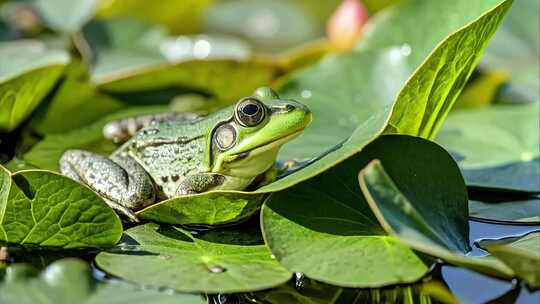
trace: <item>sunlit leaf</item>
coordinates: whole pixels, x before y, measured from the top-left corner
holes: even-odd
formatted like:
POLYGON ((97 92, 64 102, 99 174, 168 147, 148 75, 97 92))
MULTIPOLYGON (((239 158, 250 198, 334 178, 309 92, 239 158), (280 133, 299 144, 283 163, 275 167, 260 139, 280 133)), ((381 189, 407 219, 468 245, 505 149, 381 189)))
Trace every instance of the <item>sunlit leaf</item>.
POLYGON ((122 226, 119 218, 114 212, 97 194, 66 177, 48 171, 32 170, 19 172, 11 176, 8 172, 0 166, 0 183, 2 187, 0 191, 0 241, 14 244, 64 248, 110 247, 116 244, 122 234, 122 226))
POLYGON ((53 86, 62 73, 64 67, 69 61, 69 56, 64 50, 58 50, 48 49, 44 43, 37 41, 26 40, 22 41, 0 43, 0 130, 9 131, 13 129, 31 113, 53 86))
POLYGON ((155 224, 146 224, 129 229, 125 233, 125 243, 119 245, 115 251, 105 252, 99 254, 96 259, 97 265, 106 271, 125 280, 151 286, 170 288, 181 291, 213 293, 224 292, 252 291, 270 288, 284 283, 291 277, 291 273, 285 270, 271 255, 267 248, 263 245, 243 245, 227 243, 227 238, 222 237, 220 240, 208 241, 192 235, 188 232, 172 227, 161 227, 155 224))

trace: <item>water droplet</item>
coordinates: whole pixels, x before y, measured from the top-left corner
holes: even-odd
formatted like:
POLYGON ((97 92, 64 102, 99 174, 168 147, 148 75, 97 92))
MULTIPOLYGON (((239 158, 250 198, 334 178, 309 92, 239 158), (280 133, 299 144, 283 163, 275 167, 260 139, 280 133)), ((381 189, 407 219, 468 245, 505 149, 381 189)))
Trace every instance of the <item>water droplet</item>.
POLYGON ((308 99, 312 97, 312 92, 309 90, 303 90, 301 93, 301 97, 305 99, 308 99))
POLYGON ((226 269, 220 266, 213 266, 208 268, 209 272, 214 273, 222 273, 226 271, 226 269))
POLYGON ((170 61, 178 61, 183 60, 187 57, 191 56, 192 42, 188 37, 179 37, 175 39, 166 40, 160 45, 160 49, 163 55, 170 61))
POLYGON ((405 44, 402 45, 400 49, 401 55, 405 56, 406 57, 410 55, 412 51, 411 47, 410 46, 410 45, 405 43, 405 44))
POLYGON ((148 128, 150 129, 146 129, 142 132, 146 135, 153 135, 159 133, 159 130, 155 128, 148 128))
POLYGON ((522 152, 520 156, 521 160, 524 161, 531 161, 533 158, 533 154, 531 152, 527 152, 526 150, 526 152, 522 152))
POLYGON ((208 57, 211 51, 211 45, 209 41, 202 39, 195 42, 193 49, 193 54, 195 58, 200 59, 204 59, 208 57))

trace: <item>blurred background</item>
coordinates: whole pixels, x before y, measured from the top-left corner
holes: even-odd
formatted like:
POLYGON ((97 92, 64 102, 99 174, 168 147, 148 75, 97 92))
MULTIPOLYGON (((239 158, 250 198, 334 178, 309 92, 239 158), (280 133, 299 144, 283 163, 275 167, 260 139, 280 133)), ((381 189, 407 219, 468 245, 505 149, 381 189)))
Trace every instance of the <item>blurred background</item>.
MULTIPOLYGON (((118 147, 102 137, 101 129, 106 122, 139 114, 168 111, 190 111, 204 114, 234 103, 260 86, 293 88, 293 97, 309 104, 312 94, 319 94, 318 113, 327 113, 315 117, 312 139, 319 140, 319 132, 330 129, 331 141, 318 145, 319 150, 311 152, 308 140, 306 150, 289 154, 299 156, 319 155, 329 145, 349 136, 359 122, 373 114, 368 106, 364 107, 361 93, 347 95, 341 100, 326 99, 324 90, 333 90, 332 82, 326 88, 322 81, 336 76, 332 65, 325 71, 324 59, 355 52, 375 20, 385 18, 399 0, 127 0, 0 0, 0 163, 13 172, 28 168, 57 169, 59 156, 70 147, 108 154, 118 147), (319 63, 324 67, 302 76, 308 85, 320 81, 322 89, 315 93, 287 80, 319 63)), ((482 186, 497 184, 510 193, 534 193, 535 197, 527 201, 511 198, 512 205, 495 205, 477 201, 470 204, 472 219, 506 221, 517 226, 471 222, 474 237, 499 237, 538 228, 539 189, 536 183, 540 175, 538 144, 538 105, 540 98, 540 0, 516 0, 479 61, 437 139, 459 162, 467 181, 482 186), (488 177, 497 175, 501 178, 494 182, 488 177)), ((440 275, 464 302, 480 303, 507 293, 515 300, 519 295, 521 287, 445 265, 440 275), (477 285, 490 292, 476 293, 477 285)), ((372 96, 393 101, 403 82, 386 80, 400 77, 392 56, 380 56, 380 62, 362 62, 358 75, 365 75, 372 96)), ((407 44, 400 44, 397 56, 405 58, 413 52, 414 65, 403 59, 406 77, 433 49, 417 50, 437 39, 431 37, 426 44, 419 38, 414 50, 407 44)), ((523 289, 521 297, 533 303, 540 295, 523 289)), ((429 29, 412 27, 419 36, 428 35, 429 29)), ((448 19, 452 19, 452 12, 443 12, 448 19)), ((433 27, 439 22, 435 11, 433 27)), ((396 53, 375 50, 384 55, 396 53)))

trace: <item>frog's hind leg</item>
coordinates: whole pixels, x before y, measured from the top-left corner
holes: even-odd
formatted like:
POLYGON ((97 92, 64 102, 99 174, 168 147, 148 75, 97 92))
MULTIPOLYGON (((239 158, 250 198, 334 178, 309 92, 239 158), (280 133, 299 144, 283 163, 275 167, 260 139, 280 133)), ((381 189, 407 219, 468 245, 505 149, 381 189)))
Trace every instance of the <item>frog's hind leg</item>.
POLYGON ((60 160, 60 169, 61 173, 77 181, 84 183, 103 197, 109 206, 121 212, 134 221, 139 221, 131 209, 139 209, 153 203, 155 199, 155 191, 153 182, 144 169, 135 161, 129 157, 116 156, 111 159, 100 155, 85 151, 77 150, 69 150, 65 152, 60 160))

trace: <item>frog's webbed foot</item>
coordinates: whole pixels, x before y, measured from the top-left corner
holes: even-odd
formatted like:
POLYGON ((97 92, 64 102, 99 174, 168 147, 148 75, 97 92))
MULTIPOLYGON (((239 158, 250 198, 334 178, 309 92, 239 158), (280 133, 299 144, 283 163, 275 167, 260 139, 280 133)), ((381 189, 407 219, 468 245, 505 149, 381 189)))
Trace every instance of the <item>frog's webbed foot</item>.
POLYGON ((225 178, 223 175, 214 173, 201 173, 188 176, 181 182, 175 194, 179 196, 183 195, 194 194, 205 192, 223 184, 225 178))
POLYGON ((125 142, 135 135, 140 130, 152 124, 167 121, 190 121, 199 118, 200 116, 194 113, 186 112, 167 112, 163 113, 159 113, 139 116, 118 120, 112 121, 106 124, 103 129, 103 133, 104 137, 113 141, 116 143, 121 143, 125 142))
POLYGON ((60 160, 60 169, 61 173, 75 180, 85 184, 101 195, 109 206, 125 215, 133 221, 138 221, 136 215, 130 210, 135 209, 139 209, 154 202, 155 198, 155 191, 153 183, 151 179, 146 172, 139 164, 129 157, 124 157, 116 156, 111 159, 100 155, 85 151, 77 150, 69 150, 65 152, 60 160))

